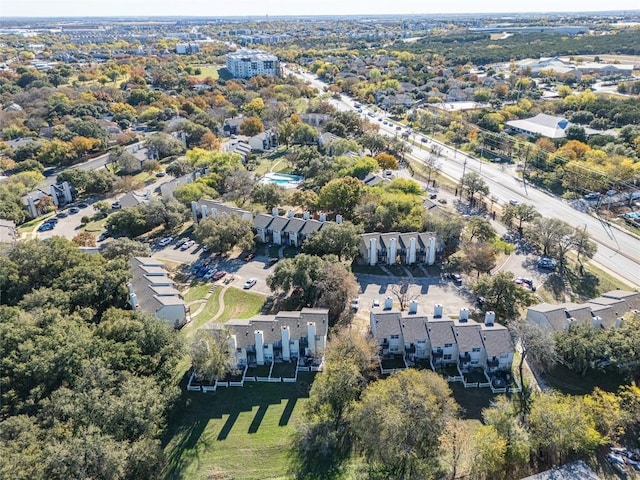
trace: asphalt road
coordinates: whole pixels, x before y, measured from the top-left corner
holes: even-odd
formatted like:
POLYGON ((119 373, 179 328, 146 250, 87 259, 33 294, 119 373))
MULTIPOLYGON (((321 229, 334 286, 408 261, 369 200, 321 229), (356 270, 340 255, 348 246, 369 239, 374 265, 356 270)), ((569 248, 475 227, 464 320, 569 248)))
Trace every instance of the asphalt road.
MULTIPOLYGON (((530 186, 525 186, 515 175, 514 170, 481 161, 429 138, 430 142, 442 146, 442 158, 441 173, 455 180, 461 179, 463 173, 475 172, 482 176, 489 187, 491 194, 502 204, 507 204, 511 200, 532 204, 543 216, 559 218, 576 228, 586 229, 598 247, 593 259, 600 267, 636 287, 640 287, 640 240, 634 236, 584 212, 578 211, 562 199, 530 186)), ((315 87, 322 91, 328 85, 310 74, 291 72, 309 81, 315 87)), ((331 103, 341 110, 355 110, 352 101, 343 96, 341 100, 332 99, 331 103)), ((384 125, 380 121, 380 133, 390 136, 398 135, 397 124, 384 125)), ((424 161, 430 153, 420 147, 412 146, 411 155, 419 161, 424 161)))

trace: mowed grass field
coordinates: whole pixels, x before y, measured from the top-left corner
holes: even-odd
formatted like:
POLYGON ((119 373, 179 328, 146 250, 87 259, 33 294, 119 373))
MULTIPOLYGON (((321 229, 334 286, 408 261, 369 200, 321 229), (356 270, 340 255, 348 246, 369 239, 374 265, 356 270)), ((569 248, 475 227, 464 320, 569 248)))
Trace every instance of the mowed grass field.
POLYGON ((298 383, 248 383, 243 387, 220 388, 214 393, 183 392, 179 412, 169 427, 165 447, 168 463, 164 476, 165 480, 201 480, 220 479, 249 480, 286 479, 293 478, 289 471, 288 450, 295 425, 299 420, 308 397, 308 391, 313 379, 313 374, 299 374, 298 383))

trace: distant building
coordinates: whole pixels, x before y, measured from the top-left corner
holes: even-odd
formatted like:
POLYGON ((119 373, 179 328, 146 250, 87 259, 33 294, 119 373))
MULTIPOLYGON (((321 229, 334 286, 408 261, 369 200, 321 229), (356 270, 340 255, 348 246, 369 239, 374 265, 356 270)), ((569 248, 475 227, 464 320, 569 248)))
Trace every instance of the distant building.
POLYGON ((200 52, 200 48, 198 44, 196 43, 179 43, 177 44, 176 45, 176 53, 184 55, 189 54, 193 54, 198 53, 200 52))
MULTIPOLYGON (((572 125, 567 119, 541 113, 533 117, 519 120, 507 121, 506 126, 512 131, 516 133, 520 133, 531 136, 538 135, 553 139, 566 138, 566 129, 572 125)), ((591 135, 601 133, 597 131, 589 128, 584 128, 586 134, 591 135)))
POLYGON ((276 56, 260 50, 241 49, 226 55, 227 68, 234 78, 250 78, 257 75, 279 76, 280 72, 280 62, 276 56))
POLYGON ((14 222, 10 220, 0 219, 0 255, 4 254, 17 240, 18 236, 16 226, 14 222))
POLYGON ((405 233, 395 232, 387 233, 370 233, 362 235, 359 247, 359 251, 362 258, 368 264, 372 266, 378 264, 389 265, 398 264, 412 265, 416 263, 431 265, 435 263, 437 252, 442 249, 436 233, 430 232, 409 232, 405 233))
POLYGON ((600 480, 600 478, 585 462, 580 460, 563 465, 522 479, 523 480, 600 480))

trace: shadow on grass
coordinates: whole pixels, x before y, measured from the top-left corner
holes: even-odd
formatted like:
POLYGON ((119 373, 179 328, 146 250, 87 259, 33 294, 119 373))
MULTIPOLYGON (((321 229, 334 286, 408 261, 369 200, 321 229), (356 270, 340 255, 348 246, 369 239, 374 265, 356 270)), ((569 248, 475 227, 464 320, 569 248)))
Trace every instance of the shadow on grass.
POLYGON ((214 393, 186 392, 186 375, 180 385, 182 393, 171 415, 168 428, 163 441, 167 463, 163 477, 168 480, 177 480, 183 478, 183 471, 191 464, 200 462, 201 455, 210 458, 211 452, 216 449, 215 442, 226 441, 242 413, 256 411, 247 433, 254 434, 258 432, 270 406, 286 404, 278 424, 282 428, 288 425, 299 398, 307 398, 315 374, 301 373, 297 383, 248 383, 243 387, 232 387, 220 388, 214 393), (208 436, 203 433, 211 420, 220 420, 227 417, 217 436, 208 436))

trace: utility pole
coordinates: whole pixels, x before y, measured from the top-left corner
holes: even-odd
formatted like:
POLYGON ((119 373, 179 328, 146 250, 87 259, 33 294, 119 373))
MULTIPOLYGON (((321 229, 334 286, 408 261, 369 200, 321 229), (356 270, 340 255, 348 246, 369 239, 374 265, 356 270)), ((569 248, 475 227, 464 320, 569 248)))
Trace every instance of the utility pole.
POLYGON ((460 183, 460 198, 462 198, 462 195, 464 183, 463 183, 466 170, 467 159, 465 158, 464 162, 463 163, 463 171, 460 183))

